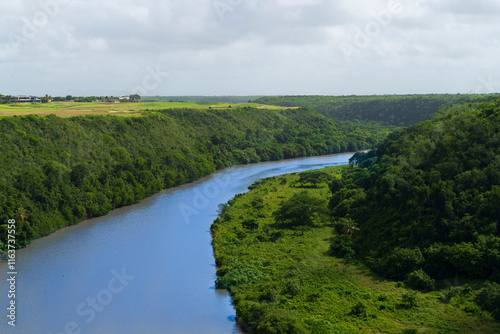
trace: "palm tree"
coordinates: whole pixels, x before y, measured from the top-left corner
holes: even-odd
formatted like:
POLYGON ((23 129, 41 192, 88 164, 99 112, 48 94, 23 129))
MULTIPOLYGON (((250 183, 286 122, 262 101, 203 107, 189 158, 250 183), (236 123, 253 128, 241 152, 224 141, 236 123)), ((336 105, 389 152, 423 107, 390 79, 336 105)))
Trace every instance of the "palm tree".
POLYGON ((42 98, 42 103, 48 103, 52 98, 50 95, 49 97, 46 93, 45 97, 42 98))
POLYGON ((25 208, 21 206, 17 209, 15 214, 16 220, 17 221, 24 222, 27 218, 28 217, 26 212, 25 208))
POLYGON ((347 234, 351 236, 355 231, 359 230, 354 220, 350 218, 344 218, 342 222, 342 232, 343 234, 347 234))

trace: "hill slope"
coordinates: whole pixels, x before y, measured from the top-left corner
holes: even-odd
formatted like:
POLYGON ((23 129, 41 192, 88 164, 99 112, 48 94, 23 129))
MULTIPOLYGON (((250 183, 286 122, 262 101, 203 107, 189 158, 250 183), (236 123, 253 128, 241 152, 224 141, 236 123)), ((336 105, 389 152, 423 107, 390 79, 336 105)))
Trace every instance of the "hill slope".
POLYGON ((409 126, 428 119, 433 114, 443 107, 451 105, 462 101, 466 101, 478 97, 474 95, 414 95, 396 96, 343 96, 339 97, 331 96, 286 96, 264 97, 253 101, 259 103, 290 107, 306 107, 314 109, 326 116, 335 120, 351 121, 352 120, 373 121, 396 126, 409 126))
POLYGON ((386 128, 335 122, 311 110, 264 110, 249 108, 219 109, 221 110, 175 109, 144 113, 142 117, 85 116, 69 118, 30 116, 0 118, 0 241, 5 242, 8 219, 16 219, 18 223, 16 234, 17 246, 24 246, 31 240, 87 218, 104 215, 114 208, 134 203, 162 189, 191 181, 225 167, 237 164, 334 153, 372 147, 375 142, 384 138, 388 132, 386 128))
POLYGON ((430 120, 394 134, 374 153, 356 155, 353 161, 360 164, 346 173, 342 180, 331 184, 333 195, 330 204, 335 219, 348 218, 358 225, 359 230, 353 233, 351 247, 360 255, 368 260, 374 270, 385 277, 404 279, 409 272, 421 268, 434 277, 461 275, 500 280, 500 99, 496 96, 470 103, 461 103, 439 113, 430 120))
POLYGON ((339 259, 328 255, 329 243, 335 230, 323 215, 327 208, 327 197, 329 190, 326 183, 302 183, 306 176, 321 175, 339 178, 341 166, 320 171, 286 175, 262 180, 252 185, 250 192, 238 195, 229 202, 212 226, 214 252, 218 266, 216 288, 230 288, 235 305, 238 323, 249 333, 423 333, 499 333, 500 323, 494 321, 489 313, 481 311, 474 301, 477 295, 482 296, 490 290, 472 291, 480 285, 471 283, 472 287, 447 284, 436 284, 442 291, 424 292, 410 290, 401 284, 375 277, 365 267, 350 260, 339 259), (304 218, 300 211, 306 213, 306 218, 282 222, 282 216, 304 218))

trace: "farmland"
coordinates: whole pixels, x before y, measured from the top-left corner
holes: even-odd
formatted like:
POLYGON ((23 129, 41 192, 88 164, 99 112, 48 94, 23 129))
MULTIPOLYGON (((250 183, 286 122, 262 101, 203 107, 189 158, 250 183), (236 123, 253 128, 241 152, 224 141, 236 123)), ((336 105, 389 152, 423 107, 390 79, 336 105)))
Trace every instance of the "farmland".
POLYGON ((47 104, 35 103, 25 103, 0 105, 0 117, 4 116, 27 115, 31 114, 43 116, 53 114, 62 117, 69 117, 87 115, 117 115, 122 116, 137 117, 141 115, 143 111, 151 110, 177 108, 194 108, 199 109, 220 108, 239 107, 249 106, 261 109, 289 109, 285 107, 278 107, 252 103, 233 104, 221 103, 193 102, 184 102, 180 103, 170 102, 121 103, 83 102, 52 102, 47 104))

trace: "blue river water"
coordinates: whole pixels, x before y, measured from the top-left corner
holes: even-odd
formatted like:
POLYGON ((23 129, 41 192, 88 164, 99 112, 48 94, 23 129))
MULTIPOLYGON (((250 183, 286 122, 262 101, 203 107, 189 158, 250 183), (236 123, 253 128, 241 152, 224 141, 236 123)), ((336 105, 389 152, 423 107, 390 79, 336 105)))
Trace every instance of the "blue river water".
POLYGON ((241 333, 235 321, 235 311, 227 291, 214 289, 216 270, 211 243, 210 226, 217 215, 218 205, 226 202, 236 194, 246 192, 249 185, 262 178, 337 165, 347 164, 352 153, 247 165, 226 169, 187 185, 163 191, 137 204, 115 210, 106 216, 85 221, 33 242, 28 248, 16 251, 15 327, 8 324, 9 291, 10 287, 7 263, 0 263, 0 323, 0 333, 37 334, 101 334, 137 334, 170 334, 224 334, 241 333))

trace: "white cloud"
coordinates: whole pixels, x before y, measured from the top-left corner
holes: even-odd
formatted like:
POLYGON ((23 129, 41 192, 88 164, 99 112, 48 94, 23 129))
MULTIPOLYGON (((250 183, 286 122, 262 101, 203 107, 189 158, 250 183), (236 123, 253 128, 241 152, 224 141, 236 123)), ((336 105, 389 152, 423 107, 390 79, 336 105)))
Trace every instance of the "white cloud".
POLYGON ((172 74, 150 94, 194 95, 203 94, 350 94, 437 92, 467 92, 477 84, 476 78, 498 72, 497 59, 500 49, 498 13, 500 5, 496 0, 480 0, 473 2, 462 0, 400 0, 401 10, 383 18, 395 0, 330 1, 326 0, 97 0, 18 0, 4 3, 0 17, 0 93, 17 93, 63 95, 91 94, 108 95, 114 92, 126 92, 141 83, 148 67, 160 66, 172 74), (356 50, 349 64, 340 47, 342 43, 352 45, 356 50), (370 35, 363 48, 354 43, 367 38, 359 34, 370 35), (223 14, 216 5, 225 5, 223 14))

